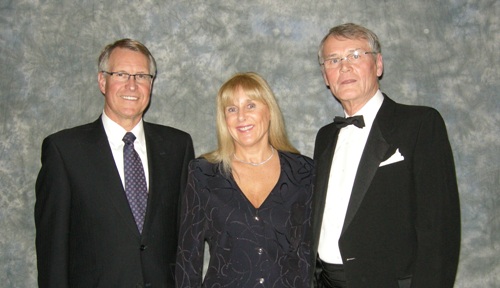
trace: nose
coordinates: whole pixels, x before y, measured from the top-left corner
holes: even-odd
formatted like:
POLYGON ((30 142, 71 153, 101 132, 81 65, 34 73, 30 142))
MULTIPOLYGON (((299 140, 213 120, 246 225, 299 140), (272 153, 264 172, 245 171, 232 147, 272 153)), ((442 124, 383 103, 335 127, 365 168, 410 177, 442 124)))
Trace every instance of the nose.
POLYGON ((344 60, 340 62, 340 70, 341 72, 345 72, 349 71, 351 67, 350 65, 351 63, 346 59, 344 59, 344 60))
POLYGON ((130 76, 126 83, 127 84, 127 88, 131 90, 135 90, 137 87, 136 75, 130 75, 130 76))
POLYGON ((238 114, 238 121, 244 121, 246 119, 245 112, 244 113, 243 109, 239 109, 238 114))

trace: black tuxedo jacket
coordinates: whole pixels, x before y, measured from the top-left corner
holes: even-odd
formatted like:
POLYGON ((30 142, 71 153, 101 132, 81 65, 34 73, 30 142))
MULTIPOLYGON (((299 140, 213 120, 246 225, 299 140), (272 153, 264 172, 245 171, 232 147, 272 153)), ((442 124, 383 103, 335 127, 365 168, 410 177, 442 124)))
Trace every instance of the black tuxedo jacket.
MULTIPOLYGON (((379 287, 383 288, 410 287, 428 288, 437 287, 453 287, 459 257, 460 237, 460 213, 458 192, 453 157, 443 119, 437 111, 428 107, 409 106, 398 104, 384 95, 384 101, 375 119, 359 164, 339 243, 349 288, 379 287), (397 150, 405 159, 388 165, 381 164, 392 156, 397 150)), ((314 158, 317 166, 315 192, 313 206, 313 261, 316 261, 317 252, 331 165, 339 131, 333 123, 319 129, 315 145, 314 158)))
POLYGON ((36 184, 35 224, 39 287, 174 287, 174 274, 177 239, 177 217, 179 195, 186 185, 188 162, 195 157, 190 135, 177 129, 144 122, 149 171, 149 192, 146 216, 142 236, 138 231, 119 176, 101 119, 92 123, 59 132, 45 138, 42 147, 42 165, 36 184))

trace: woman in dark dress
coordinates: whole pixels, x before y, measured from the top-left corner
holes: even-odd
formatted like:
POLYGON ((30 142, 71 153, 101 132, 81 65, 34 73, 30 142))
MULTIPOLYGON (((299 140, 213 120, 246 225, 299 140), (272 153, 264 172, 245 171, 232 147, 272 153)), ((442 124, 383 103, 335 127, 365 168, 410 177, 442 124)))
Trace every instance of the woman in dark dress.
POLYGON ((183 197, 176 271, 176 287, 308 287, 310 271, 313 267, 310 262, 310 225, 314 170, 312 160, 302 155, 292 146, 287 138, 282 115, 273 93, 265 80, 256 73, 235 74, 221 87, 217 96, 217 114, 218 150, 203 155, 190 163, 187 188, 183 197), (202 273, 205 242, 209 245, 210 259, 204 279, 202 273))

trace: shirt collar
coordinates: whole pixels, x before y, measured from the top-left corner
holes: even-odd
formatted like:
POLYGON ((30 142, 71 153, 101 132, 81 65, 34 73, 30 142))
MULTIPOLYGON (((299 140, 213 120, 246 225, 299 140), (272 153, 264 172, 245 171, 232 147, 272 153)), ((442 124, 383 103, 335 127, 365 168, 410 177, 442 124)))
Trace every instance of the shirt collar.
MULTIPOLYGON (((363 119, 367 128, 371 128, 371 127, 384 99, 384 97, 381 91, 377 89, 377 91, 373 97, 357 112, 353 115, 351 116, 362 115, 363 119)), ((348 116, 344 109, 345 116, 348 117, 348 116)))
MULTIPOLYGON (((120 145, 124 145, 123 140, 122 140, 124 136, 127 131, 120 125, 109 118, 103 110, 101 119, 102 119, 103 124, 109 143, 114 146, 120 145)), ((136 137, 135 142, 145 143, 145 137, 142 117, 137 124, 131 131, 136 137)))

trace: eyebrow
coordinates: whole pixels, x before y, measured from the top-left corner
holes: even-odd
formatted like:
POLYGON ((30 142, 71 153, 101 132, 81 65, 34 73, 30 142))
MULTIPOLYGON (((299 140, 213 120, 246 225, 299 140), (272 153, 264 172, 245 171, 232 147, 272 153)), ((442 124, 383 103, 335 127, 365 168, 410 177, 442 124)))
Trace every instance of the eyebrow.
MULTIPOLYGON (((347 53, 352 53, 358 50, 363 49, 361 48, 355 48, 347 50, 347 53)), ((337 56, 340 54, 337 53, 333 53, 328 55, 325 57, 325 59, 337 56)))
POLYGON ((140 71, 135 73, 129 72, 124 69, 116 69, 112 72, 118 73, 122 73, 135 74, 149 74, 149 72, 144 72, 146 71, 140 70, 140 71))

